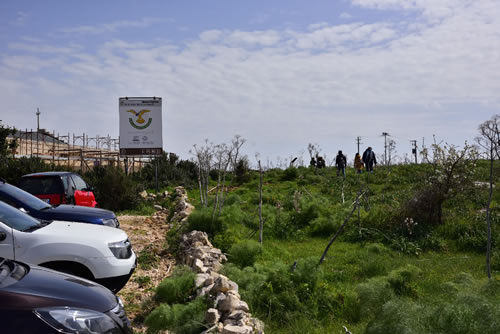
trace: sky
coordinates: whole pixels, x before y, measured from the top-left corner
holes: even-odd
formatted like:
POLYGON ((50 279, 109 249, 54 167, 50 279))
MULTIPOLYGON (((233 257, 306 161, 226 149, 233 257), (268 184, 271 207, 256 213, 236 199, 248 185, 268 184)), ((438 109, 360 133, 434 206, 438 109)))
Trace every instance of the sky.
POLYGON ((461 145, 477 136, 478 125, 500 111, 500 0, 248 0, 90 1, 70 0, 2 0, 0 6, 0 118, 5 125, 36 130, 36 109, 40 110, 40 127, 63 134, 119 137, 118 98, 128 96, 162 96, 163 149, 189 159, 194 144, 202 145, 205 139, 216 144, 229 142, 236 134, 246 139, 242 150, 252 162, 261 159, 271 167, 296 156, 309 160, 307 145, 313 142, 331 162, 339 149, 346 153, 351 163, 357 150, 356 137, 361 137, 361 152, 370 145, 381 159, 384 149, 384 131, 396 142, 396 154, 401 158, 411 153, 411 139, 429 146, 433 141, 461 145))

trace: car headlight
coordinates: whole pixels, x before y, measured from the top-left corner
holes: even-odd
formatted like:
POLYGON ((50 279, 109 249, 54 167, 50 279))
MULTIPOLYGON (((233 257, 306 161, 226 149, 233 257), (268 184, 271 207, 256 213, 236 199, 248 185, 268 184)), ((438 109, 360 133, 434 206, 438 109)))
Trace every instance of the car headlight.
POLYGON ((121 259, 125 259, 129 258, 132 254, 131 244, 130 243, 128 239, 123 241, 111 243, 107 244, 109 248, 116 258, 121 259))
POLYGON ((37 316, 53 328, 62 333, 87 334, 121 334, 122 332, 118 326, 110 317, 103 313, 87 309, 64 307, 50 307, 46 308, 40 308, 33 311, 37 316))
POLYGON ((103 225, 111 227, 119 227, 119 224, 117 219, 116 218, 112 218, 110 219, 103 219, 102 221, 103 225))

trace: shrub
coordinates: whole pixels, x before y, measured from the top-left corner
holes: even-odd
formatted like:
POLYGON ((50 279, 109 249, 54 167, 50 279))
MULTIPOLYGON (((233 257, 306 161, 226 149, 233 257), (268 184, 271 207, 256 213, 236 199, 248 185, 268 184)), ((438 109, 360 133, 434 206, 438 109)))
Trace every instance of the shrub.
POLYGON ((423 309, 422 307, 414 303, 407 301, 397 299, 388 301, 382 308, 378 316, 368 324, 365 333, 370 334, 378 334, 393 333, 410 334, 425 333, 427 332, 420 320, 423 309))
POLYGON ((186 301, 193 292, 196 274, 187 266, 179 266, 174 269, 172 276, 166 278, 158 285, 156 292, 155 299, 161 302, 165 302, 169 304, 182 303, 186 301))
POLYGON ((221 219, 217 217, 212 217, 211 210, 207 209, 203 209, 201 210, 196 210, 192 212, 188 219, 188 230, 191 231, 195 230, 200 231, 206 232, 209 236, 213 237, 217 234, 223 232, 227 230, 227 225, 223 223, 221 219))
POLYGON ((295 180, 298 176, 299 174, 297 168, 293 167, 290 167, 284 170, 282 175, 281 178, 284 181, 291 181, 295 180))
POLYGON ((240 240, 238 236, 231 230, 225 230, 225 232, 216 234, 212 239, 213 246, 220 249, 223 253, 228 253, 233 245, 239 242, 240 240))
POLYGON ((500 316, 500 309, 497 303, 493 303, 481 296, 469 295, 463 295, 449 302, 436 306, 433 310, 432 314, 425 319, 428 327, 428 332, 439 334, 458 334, 462 333, 475 334, 484 334, 482 333, 492 334, 500 332, 500 323, 498 320, 500 316))
POLYGON ((22 157, 19 159, 6 159, 5 163, 0 163, 0 176, 6 179, 10 183, 15 185, 23 175, 36 172, 41 172, 55 170, 67 170, 62 166, 55 166, 52 164, 45 163, 43 160, 37 157, 22 157))
POLYGON ((187 160, 181 160, 176 154, 163 152, 162 155, 155 158, 149 163, 144 166, 139 173, 133 176, 144 185, 144 188, 154 188, 156 185, 156 169, 158 172, 158 183, 161 188, 169 186, 180 185, 190 188, 196 184, 198 169, 194 162, 187 160))
POLYGON ((94 191, 97 201, 101 207, 114 211, 123 210, 129 210, 135 208, 140 203, 138 195, 138 186, 131 176, 126 176, 122 169, 112 166, 99 166, 92 171, 85 174, 85 179, 94 187, 94 191))
POLYGON ((229 260, 237 265, 242 268, 247 267, 253 265, 255 261, 257 256, 262 253, 262 248, 260 244, 253 240, 247 240, 236 244, 231 247, 229 251, 229 260))
POLYGON ((396 295, 403 296, 416 297, 417 293, 415 289, 413 284, 415 280, 419 277, 421 273, 420 269, 412 265, 406 265, 405 267, 401 268, 391 271, 388 276, 387 280, 396 295))
POLYGON ((277 324, 283 325, 300 315, 305 315, 309 318, 315 318, 320 317, 319 310, 331 309, 337 307, 337 303, 333 294, 319 283, 323 273, 317 264, 317 258, 300 259, 294 266, 281 263, 274 263, 268 267, 257 266, 256 268, 248 267, 242 270, 238 269, 234 266, 226 267, 225 272, 240 285, 240 291, 252 309, 261 317, 267 317, 277 324))
POLYGON ((248 182, 251 178, 248 159, 247 157, 242 157, 244 158, 240 158, 236 164, 234 174, 235 178, 235 182, 236 184, 240 184, 248 182))
POLYGON ((376 256, 368 256, 370 257, 365 257, 360 260, 362 260, 361 265, 359 272, 358 271, 359 276, 369 278, 377 276, 384 275, 387 273, 386 263, 380 257, 376 256))
POLYGON ((359 297, 361 308, 363 314, 367 313, 376 314, 381 311, 384 304, 397 296, 406 296, 413 297, 417 295, 416 291, 414 288, 414 282, 421 272, 419 268, 411 265, 406 266, 392 271, 386 276, 371 278, 367 282, 359 284, 356 288, 359 297))
POLYGON ((201 298, 197 298, 197 299, 187 304, 173 304, 175 305, 162 304, 152 311, 145 320, 145 323, 148 327, 148 333, 157 333, 164 330, 168 330, 180 334, 196 334, 201 332, 207 327, 203 325, 207 306, 205 301, 201 298))
POLYGON ((359 300, 359 305, 361 313, 365 315, 378 313, 381 309, 383 305, 394 297, 394 293, 391 288, 385 277, 377 277, 368 280, 367 282, 359 284, 356 288, 359 300))
POLYGON ((307 226, 315 219, 319 216, 319 206, 316 202, 312 201, 305 202, 304 200, 300 200, 300 210, 296 211, 292 211, 290 216, 291 224, 296 228, 302 228, 307 226))
POLYGON ((371 243, 373 244, 369 244, 366 248, 370 253, 377 254, 385 254, 389 252, 389 249, 382 244, 380 243, 371 243))
POLYGON ((355 291, 348 290, 338 294, 337 298, 340 300, 341 306, 340 313, 342 317, 351 322, 358 322, 361 318, 361 307, 360 303, 359 296, 355 291))
POLYGON ((320 216, 310 222, 309 232, 311 236, 321 237, 333 235, 337 231, 340 226, 339 222, 335 222, 329 217, 320 216))

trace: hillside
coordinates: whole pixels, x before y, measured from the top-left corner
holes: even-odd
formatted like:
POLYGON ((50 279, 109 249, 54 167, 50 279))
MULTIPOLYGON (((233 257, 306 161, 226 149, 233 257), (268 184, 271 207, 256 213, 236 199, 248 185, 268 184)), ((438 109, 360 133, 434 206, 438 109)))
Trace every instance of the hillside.
MULTIPOLYGON (((180 232, 194 229, 207 231, 215 245, 228 254, 229 262, 223 272, 239 284, 241 297, 248 302, 252 313, 266 323, 266 333, 341 333, 344 326, 353 333, 372 333, 401 332, 404 327, 411 332, 460 333, 493 333, 500 330, 495 319, 500 315, 499 254, 495 247, 498 239, 499 192, 495 191, 492 206, 493 236, 492 279, 488 281, 485 266, 486 233, 485 212, 488 172, 486 162, 478 162, 472 170, 467 166, 456 169, 439 211, 431 205, 437 195, 428 190, 445 179, 430 165, 395 165, 391 169, 379 168, 372 174, 356 174, 348 168, 347 178, 337 177, 334 169, 296 168, 266 171, 263 176, 262 216, 264 220, 263 246, 258 245, 259 174, 251 171, 247 182, 229 184, 220 216, 212 220, 212 207, 203 208, 198 191, 191 190, 189 196, 197 208, 180 232), (331 239, 352 211, 353 215, 330 248, 323 263, 318 265, 321 255, 331 239), (363 194, 359 211, 352 207, 358 192, 363 194), (435 209, 437 214, 428 214, 435 209)), ((171 233, 168 240, 175 240, 175 235, 171 233)))

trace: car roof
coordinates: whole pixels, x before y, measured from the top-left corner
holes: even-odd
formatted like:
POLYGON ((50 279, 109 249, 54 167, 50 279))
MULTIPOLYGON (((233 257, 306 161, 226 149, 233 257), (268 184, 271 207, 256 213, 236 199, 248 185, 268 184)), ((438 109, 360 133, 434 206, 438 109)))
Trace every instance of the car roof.
POLYGON ((50 172, 39 172, 35 173, 27 174, 21 177, 43 176, 58 176, 72 174, 76 174, 72 172, 58 171, 52 171, 50 172))

